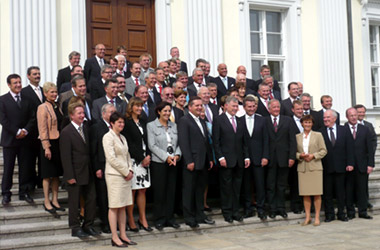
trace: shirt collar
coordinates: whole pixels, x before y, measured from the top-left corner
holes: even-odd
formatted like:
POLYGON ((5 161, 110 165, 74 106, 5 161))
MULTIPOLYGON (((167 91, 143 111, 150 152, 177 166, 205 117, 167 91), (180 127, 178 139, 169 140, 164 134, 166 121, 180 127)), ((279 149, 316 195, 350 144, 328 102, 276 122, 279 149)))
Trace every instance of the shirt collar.
POLYGON ((12 97, 15 99, 17 95, 20 97, 21 97, 21 92, 17 94, 11 91, 8 92, 12 95, 12 97))
POLYGON ((229 120, 231 120, 231 117, 236 117, 231 115, 227 112, 225 112, 225 113, 229 120))
POLYGON ((79 126, 79 125, 72 121, 71 122, 72 124, 75 128, 77 131, 79 128, 79 127, 83 127, 83 123, 79 126))
POLYGON ((189 113, 193 118, 195 121, 199 121, 199 117, 196 117, 193 113, 189 112, 189 113))
POLYGON ((39 86, 40 88, 39 84, 36 88, 36 86, 32 85, 34 84, 29 83, 29 84, 32 88, 34 90, 37 88, 38 88, 39 91, 40 89, 39 86))

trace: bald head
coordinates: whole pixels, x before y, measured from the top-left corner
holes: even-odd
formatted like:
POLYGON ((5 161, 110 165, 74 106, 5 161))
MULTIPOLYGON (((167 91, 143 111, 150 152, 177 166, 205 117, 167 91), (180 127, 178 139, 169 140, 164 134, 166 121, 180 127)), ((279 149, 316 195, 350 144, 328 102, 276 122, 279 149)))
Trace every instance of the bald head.
POLYGON ((238 66, 236 73, 239 74, 247 75, 246 74, 246 67, 242 65, 238 66))
POLYGON ((227 68, 226 64, 222 63, 220 64, 219 64, 217 68, 218 72, 221 77, 226 77, 228 72, 227 69, 227 68))

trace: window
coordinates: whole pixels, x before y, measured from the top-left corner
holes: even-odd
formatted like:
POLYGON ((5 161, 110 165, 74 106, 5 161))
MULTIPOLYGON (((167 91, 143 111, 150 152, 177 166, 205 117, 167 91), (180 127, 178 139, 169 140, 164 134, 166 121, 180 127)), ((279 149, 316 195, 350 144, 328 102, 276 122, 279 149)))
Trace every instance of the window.
POLYGON ((379 80, 380 74, 379 76, 380 65, 379 54, 380 42, 379 33, 380 26, 378 25, 370 25, 370 48, 371 70, 371 82, 372 102, 373 106, 380 106, 380 105, 379 80))
POLYGON ((252 78, 256 80, 260 78, 260 65, 267 64, 271 69, 271 73, 278 82, 279 80, 280 86, 283 81, 283 69, 285 58, 283 51, 284 46, 283 42, 282 13, 280 12, 258 10, 250 9, 250 30, 251 56, 252 78))

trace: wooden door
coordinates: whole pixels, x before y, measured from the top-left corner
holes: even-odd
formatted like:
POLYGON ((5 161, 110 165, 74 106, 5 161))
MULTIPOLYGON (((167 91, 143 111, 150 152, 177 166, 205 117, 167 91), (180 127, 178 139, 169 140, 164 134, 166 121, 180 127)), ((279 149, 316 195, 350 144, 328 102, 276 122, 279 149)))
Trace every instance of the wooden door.
POLYGON ((106 46, 106 57, 107 59, 115 55, 118 46, 123 45, 127 48, 128 54, 128 60, 132 61, 138 61, 139 56, 144 53, 150 53, 153 58, 152 67, 156 66, 155 20, 154 11, 154 0, 87 0, 86 4, 87 16, 87 56, 90 57, 94 55, 95 44, 102 43, 106 46))

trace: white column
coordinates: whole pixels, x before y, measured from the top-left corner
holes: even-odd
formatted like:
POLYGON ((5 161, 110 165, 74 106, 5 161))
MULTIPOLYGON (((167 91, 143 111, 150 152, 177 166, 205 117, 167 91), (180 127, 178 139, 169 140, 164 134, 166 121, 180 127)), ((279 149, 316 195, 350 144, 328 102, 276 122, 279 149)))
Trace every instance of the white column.
POLYGON ((199 58, 203 58, 209 61, 212 66, 210 74, 212 75, 216 75, 215 66, 224 61, 223 50, 222 17, 221 0, 209 0, 205 1, 201 0, 186 0, 185 7, 185 23, 187 24, 185 28, 186 32, 186 45, 188 53, 188 63, 189 75, 195 67, 195 61, 199 58))
POLYGON ((48 0, 12 0, 10 4, 11 19, 10 17, 11 38, 11 72, 16 73, 21 75, 24 85, 27 84, 26 72, 28 67, 33 66, 39 66, 41 69, 41 84, 46 81, 51 81, 55 82, 57 71, 57 52, 56 29, 56 2, 48 0))
POLYGON ((72 14, 72 50, 75 51, 79 52, 81 55, 81 63, 83 66, 85 61, 87 58, 87 43, 86 39, 87 35, 86 30, 86 1, 84 0, 71 0, 72 11, 71 16, 72 14))
POLYGON ((347 17, 346 0, 319 0, 319 14, 320 28, 319 33, 320 41, 319 39, 320 63, 321 95, 327 94, 333 96, 333 108, 342 114, 341 116, 343 119, 345 110, 351 105, 350 76, 348 46, 348 38, 347 17))
POLYGON ((170 0, 155 0, 155 12, 156 34, 156 39, 157 65, 161 61, 166 60, 170 57, 169 52, 172 45, 172 40, 171 17, 171 11, 170 0))

